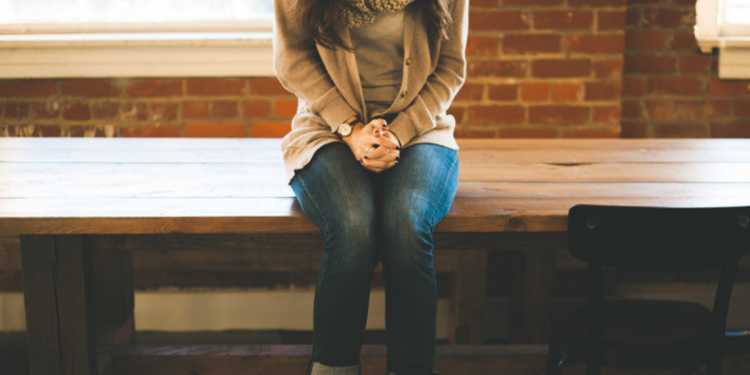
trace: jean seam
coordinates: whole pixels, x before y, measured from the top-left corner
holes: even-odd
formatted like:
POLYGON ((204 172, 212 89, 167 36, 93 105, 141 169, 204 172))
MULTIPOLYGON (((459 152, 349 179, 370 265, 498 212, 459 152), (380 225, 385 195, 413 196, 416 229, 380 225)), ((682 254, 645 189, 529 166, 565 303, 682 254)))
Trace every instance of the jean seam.
MULTIPOLYGON (((328 221, 325 216, 323 211, 311 192, 310 191, 302 176, 298 174, 298 178, 303 191, 307 196, 312 203, 315 210, 317 210, 320 217, 323 223, 322 231, 323 231, 324 238, 327 238, 330 232, 329 227, 328 221)), ((323 276, 325 269, 321 269, 318 277, 319 281, 323 276)), ((311 356, 310 363, 310 370, 312 369, 313 363, 315 360, 314 356, 311 356)), ((315 293, 315 299, 314 303, 318 303, 317 302, 318 293, 315 293)))
MULTIPOLYGON (((458 163, 458 159, 457 156, 454 160, 448 173, 448 178, 446 178, 441 189, 442 189, 440 197, 438 201, 438 202, 442 202, 444 198, 447 191, 447 186, 451 178, 452 173, 458 163)), ((431 220, 432 224, 433 227, 437 225, 437 222, 435 222, 437 212, 433 212, 431 220)))
POLYGON ((303 190, 313 204, 314 207, 319 214, 323 222, 324 226, 324 236, 327 237, 330 233, 328 220, 326 218, 324 212, 314 197, 310 192, 304 180, 301 176, 298 176, 301 185, 303 190))

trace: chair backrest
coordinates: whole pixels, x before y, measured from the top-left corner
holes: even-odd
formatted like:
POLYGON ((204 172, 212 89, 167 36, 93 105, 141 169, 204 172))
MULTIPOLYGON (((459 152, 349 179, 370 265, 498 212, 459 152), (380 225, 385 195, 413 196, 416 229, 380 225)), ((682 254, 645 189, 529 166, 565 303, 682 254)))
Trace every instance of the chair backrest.
POLYGON ((689 208, 633 207, 616 206, 576 205, 569 210, 568 223, 569 248, 573 256, 581 260, 598 265, 616 268, 642 270, 680 270, 708 268, 726 264, 743 256, 750 248, 750 207, 689 208))

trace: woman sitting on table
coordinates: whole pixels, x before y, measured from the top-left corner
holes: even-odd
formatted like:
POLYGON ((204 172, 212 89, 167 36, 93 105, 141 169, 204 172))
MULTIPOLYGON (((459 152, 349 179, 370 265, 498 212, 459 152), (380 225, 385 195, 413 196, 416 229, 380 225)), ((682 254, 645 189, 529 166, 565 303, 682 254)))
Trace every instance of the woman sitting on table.
POLYGON ((437 293, 432 251, 434 226, 447 214, 457 190, 459 167, 454 136, 455 118, 445 113, 466 78, 465 48, 468 28, 468 0, 275 0, 274 67, 281 84, 299 98, 298 111, 292 122, 292 131, 283 138, 282 145, 287 177, 304 213, 318 226, 324 236, 325 252, 315 289, 313 325, 313 350, 307 374, 357 375, 362 371, 359 360, 367 318, 371 282, 376 265, 382 261, 386 292, 387 375, 430 375, 434 373, 436 335, 437 293))

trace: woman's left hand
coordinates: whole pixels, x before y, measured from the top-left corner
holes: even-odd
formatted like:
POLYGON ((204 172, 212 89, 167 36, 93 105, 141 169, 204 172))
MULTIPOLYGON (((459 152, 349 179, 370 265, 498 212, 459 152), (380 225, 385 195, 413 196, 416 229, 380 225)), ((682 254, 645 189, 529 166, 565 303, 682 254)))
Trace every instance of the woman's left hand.
POLYGON ((362 161, 363 166, 381 168, 384 170, 389 168, 395 166, 400 158, 400 144, 398 138, 388 130, 386 121, 383 119, 374 119, 369 124, 373 129, 375 137, 383 137, 382 143, 379 147, 369 149, 362 161))

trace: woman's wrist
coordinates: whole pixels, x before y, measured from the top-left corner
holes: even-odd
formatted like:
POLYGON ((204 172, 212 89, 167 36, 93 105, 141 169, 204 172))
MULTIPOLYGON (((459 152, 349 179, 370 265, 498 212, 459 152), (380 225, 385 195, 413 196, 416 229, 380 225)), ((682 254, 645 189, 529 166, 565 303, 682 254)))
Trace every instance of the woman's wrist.
POLYGON ((359 134, 362 130, 364 126, 362 122, 357 119, 351 126, 351 132, 348 136, 340 137, 346 144, 350 146, 350 149, 353 145, 353 142, 355 137, 359 135, 359 134))
POLYGON ((353 126, 359 119, 358 115, 355 114, 346 119, 339 123, 338 127, 334 131, 334 133, 338 134, 341 138, 349 136, 351 132, 353 126))

